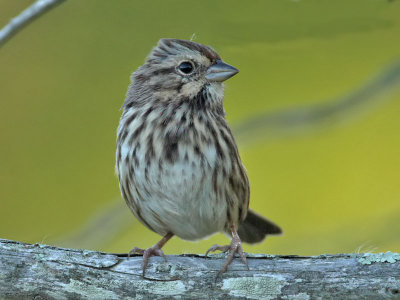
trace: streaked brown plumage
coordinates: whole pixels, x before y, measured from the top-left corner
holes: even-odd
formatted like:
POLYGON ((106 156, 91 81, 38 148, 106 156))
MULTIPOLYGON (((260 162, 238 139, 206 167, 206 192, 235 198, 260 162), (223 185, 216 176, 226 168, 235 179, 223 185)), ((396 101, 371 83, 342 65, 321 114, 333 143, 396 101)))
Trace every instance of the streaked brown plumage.
POLYGON ((198 240, 218 232, 232 233, 233 239, 229 246, 214 245, 210 250, 230 250, 230 254, 221 272, 225 271, 237 251, 247 265, 241 245, 240 238, 245 242, 254 243, 262 241, 267 234, 277 234, 281 232, 278 226, 264 218, 248 210, 249 200, 249 184, 245 169, 241 162, 236 143, 226 120, 223 104, 224 81, 239 72, 234 68, 224 63, 216 52, 209 47, 194 42, 174 39, 162 39, 152 51, 144 65, 132 74, 131 82, 123 108, 123 112, 118 129, 116 166, 121 192, 129 207, 137 218, 148 228, 164 237, 158 244, 146 250, 135 248, 130 252, 138 252, 143 254, 143 276, 147 265, 148 259, 151 255, 164 255, 160 248, 174 235, 187 240, 198 240))

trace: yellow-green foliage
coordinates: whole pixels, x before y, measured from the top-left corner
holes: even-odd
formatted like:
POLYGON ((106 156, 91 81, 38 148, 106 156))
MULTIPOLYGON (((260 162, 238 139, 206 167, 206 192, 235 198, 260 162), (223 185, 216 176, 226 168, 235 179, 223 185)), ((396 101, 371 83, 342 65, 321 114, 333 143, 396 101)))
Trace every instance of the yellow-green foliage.
MULTIPOLYGON (((82 227, 96 211, 120 196, 114 172, 115 133, 130 74, 141 64, 151 48, 162 37, 190 38, 195 32, 196 41, 213 46, 226 61, 240 69, 240 74, 227 81, 225 104, 228 118, 232 125, 263 113, 311 104, 324 103, 353 91, 400 56, 400 1, 368 0, 226 1, 86 1, 70 0, 41 17, 0 48, 0 237, 31 242, 52 243, 82 227)), ((340 125, 283 137, 266 138, 258 137, 256 143, 240 143, 241 153, 251 180, 251 206, 283 227, 285 234, 281 237, 268 239, 264 244, 245 248, 250 252, 312 254, 356 251, 360 247, 397 251, 400 247, 400 117, 400 95, 388 95, 386 102, 340 125)), ((92 247, 124 253, 134 246, 148 247, 159 238, 132 219, 132 223, 104 243, 92 247)), ((166 245, 166 253, 202 252, 213 243, 227 243, 226 237, 218 235, 206 241, 191 243, 174 239, 166 245)), ((0 27, 32 2, 0 0, 0 27)), ((96 230, 108 231, 105 223, 96 230)))

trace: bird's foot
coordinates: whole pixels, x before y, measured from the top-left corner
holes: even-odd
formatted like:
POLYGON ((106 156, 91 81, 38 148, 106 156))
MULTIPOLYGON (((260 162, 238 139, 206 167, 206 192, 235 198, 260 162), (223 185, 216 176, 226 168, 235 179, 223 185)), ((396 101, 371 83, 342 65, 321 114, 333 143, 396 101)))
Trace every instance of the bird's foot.
POLYGON ((148 264, 149 258, 152 256, 159 256, 163 257, 165 261, 167 261, 166 257, 164 253, 161 248, 165 245, 164 244, 174 235, 172 233, 168 233, 157 243, 152 247, 146 249, 142 249, 137 247, 135 247, 130 250, 128 254, 128 259, 131 255, 135 254, 139 254, 143 255, 142 266, 142 277, 146 276, 145 275, 145 272, 148 264))
POLYGON ((233 235, 230 245, 221 246, 216 244, 209 248, 204 256, 208 257, 207 256, 209 252, 213 252, 218 250, 224 252, 229 252, 227 259, 224 264, 220 271, 218 273, 217 278, 223 273, 227 271, 228 267, 231 263, 236 253, 238 253, 242 261, 246 266, 249 271, 249 268, 246 257, 245 253, 243 250, 241 241, 235 229, 233 227, 232 231, 232 235, 233 235))
POLYGON ((135 247, 129 251, 128 256, 129 257, 132 255, 137 254, 141 254, 143 255, 142 266, 142 274, 143 278, 145 276, 145 272, 149 261, 150 256, 159 256, 163 257, 165 261, 167 261, 166 257, 164 253, 160 247, 157 244, 152 247, 146 249, 142 249, 137 247, 135 247))

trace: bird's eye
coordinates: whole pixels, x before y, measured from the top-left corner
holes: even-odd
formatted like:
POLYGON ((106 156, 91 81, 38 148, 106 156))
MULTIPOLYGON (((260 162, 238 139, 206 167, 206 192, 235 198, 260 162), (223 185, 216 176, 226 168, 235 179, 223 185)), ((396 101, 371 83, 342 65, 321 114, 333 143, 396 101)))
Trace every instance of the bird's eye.
POLYGON ((188 61, 185 61, 181 63, 178 67, 179 71, 186 75, 192 73, 194 69, 194 67, 193 63, 188 61))

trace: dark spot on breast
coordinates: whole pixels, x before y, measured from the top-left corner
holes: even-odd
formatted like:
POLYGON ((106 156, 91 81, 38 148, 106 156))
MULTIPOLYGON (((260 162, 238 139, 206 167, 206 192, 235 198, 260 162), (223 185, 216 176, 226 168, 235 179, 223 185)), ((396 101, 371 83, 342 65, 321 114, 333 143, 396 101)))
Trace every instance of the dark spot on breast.
POLYGON ((149 166, 151 162, 154 158, 155 155, 153 143, 153 136, 151 133, 147 138, 147 147, 146 151, 145 158, 147 165, 148 166, 149 166))
POLYGON ((225 156, 223 151, 218 140, 216 140, 215 143, 216 151, 218 156, 220 160, 223 160, 225 156))
POLYGON ((180 121, 182 124, 186 123, 187 118, 186 115, 183 114, 180 121))
POLYGON ((232 160, 235 159, 236 161, 239 156, 237 146, 232 134, 228 127, 226 130, 220 129, 220 133, 223 139, 226 144, 229 151, 229 154, 232 160), (225 132, 227 131, 228 133, 225 132))
POLYGON ((191 105, 191 109, 197 112, 204 111, 209 106, 209 102, 208 104, 207 99, 204 94, 203 91, 200 91, 197 95, 188 101, 189 105, 190 107, 191 105))
POLYGON ((129 169, 129 173, 128 175, 131 181, 134 182, 134 171, 133 164, 130 164, 129 169))
POLYGON ((178 143, 174 142, 176 143, 166 143, 165 152, 165 156, 166 160, 170 162, 170 163, 174 163, 177 159, 178 155, 178 143))
POLYGON ((131 147, 139 135, 145 127, 146 126, 146 122, 145 119, 137 129, 136 127, 136 129, 129 140, 129 144, 131 147))
POLYGON ((189 122, 188 131, 192 133, 193 143, 194 144, 199 144, 198 138, 199 136, 199 131, 195 128, 194 123, 194 122, 190 123, 189 122))
POLYGON ((160 125, 166 126, 167 125, 172 121, 173 117, 173 115, 169 114, 165 117, 164 118, 160 123, 160 125))
MULTIPOLYGON (((216 149, 217 154, 220 160, 223 160, 225 156, 224 153, 224 152, 219 142, 217 131, 215 129, 211 121, 206 120, 205 123, 206 128, 207 128, 210 133, 216 149)), ((228 147, 229 150, 229 145, 227 145, 228 147)))
POLYGON ((171 133, 173 132, 168 131, 165 135, 164 148, 164 155, 167 161, 171 163, 173 163, 177 160, 178 156, 178 140, 176 134, 171 133))
POLYGON ((120 133, 118 137, 118 139, 119 143, 123 143, 123 141, 124 141, 128 134, 128 130, 125 125, 124 127, 120 133))
POLYGON ((154 106, 150 106, 142 116, 142 119, 145 120, 146 120, 150 113, 154 110, 154 106))
POLYGON ((136 167, 139 165, 139 160, 137 156, 137 147, 134 147, 132 153, 132 155, 133 161, 136 167))
POLYGON ((135 118, 137 117, 137 113, 135 112, 131 114, 126 120, 124 124, 124 129, 125 129, 130 126, 130 125, 135 118))
POLYGON ((163 160, 160 158, 158 162, 158 163, 159 171, 158 169, 160 176, 163 171, 163 160))
POLYGON ((194 151, 196 155, 201 156, 200 149, 198 145, 195 145, 194 147, 194 151))

